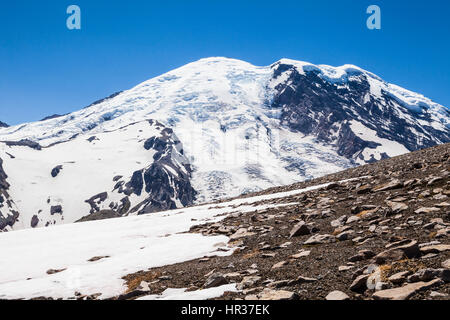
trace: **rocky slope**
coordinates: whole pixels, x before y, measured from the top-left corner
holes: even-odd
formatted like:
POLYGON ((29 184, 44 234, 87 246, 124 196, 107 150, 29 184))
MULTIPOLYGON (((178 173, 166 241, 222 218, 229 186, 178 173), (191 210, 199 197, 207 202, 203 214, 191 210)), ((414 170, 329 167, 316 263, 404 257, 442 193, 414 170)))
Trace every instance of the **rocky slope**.
POLYGON ((0 234, 1 256, 0 299, 187 299, 299 299, 446 299, 450 299, 450 198, 450 144, 445 144, 304 182, 198 206, 143 215, 71 224, 44 229, 33 229, 0 234), (55 239, 64 244, 55 246, 55 239))
POLYGON ((447 109, 441 109, 442 115, 422 111, 427 109, 426 104, 420 103, 409 105, 401 95, 398 87, 386 83, 377 76, 353 66, 327 69, 301 65, 293 61, 282 60, 273 66, 276 93, 271 107, 281 110, 280 122, 292 130, 317 137, 321 141, 333 144, 337 147, 338 154, 354 160, 360 164, 369 163, 398 154, 416 150, 449 141, 450 132, 440 125, 436 126, 432 123, 439 123, 438 118, 447 119, 450 113, 447 109), (333 78, 331 80, 326 72, 331 72, 333 78))
POLYGON ((386 82, 372 73, 351 65, 333 67, 283 59, 269 66, 258 67, 242 61, 224 58, 208 58, 189 64, 143 83, 129 90, 117 93, 70 114, 49 116, 45 120, 0 129, 0 155, 9 186, 9 198, 17 205, 18 218, 12 218, 11 211, 0 208, 3 219, 15 220, 12 229, 35 227, 113 216, 148 213, 216 200, 298 182, 450 141, 449 113, 446 108, 420 95, 386 82), (159 127, 135 129, 147 119, 160 123, 159 127), (148 151, 143 143, 153 146, 148 151))
MULTIPOLYGON (((239 199, 240 203, 245 203, 246 198, 253 206, 277 205, 273 208, 240 213, 238 204, 235 213, 227 216, 223 221, 191 227, 190 232, 211 236, 228 235, 230 247, 236 248, 233 255, 225 257, 206 257, 178 264, 145 270, 124 277, 129 287, 129 294, 118 299, 161 293, 168 288, 186 288, 191 291, 233 283, 242 291, 225 293, 220 299, 283 299, 326 299, 330 300, 355 299, 385 299, 392 300, 415 299, 450 299, 450 145, 446 144, 371 164, 295 185, 271 189, 239 199), (295 190, 324 184, 322 188, 297 194, 295 190), (292 192, 290 196, 267 198, 281 192, 292 192), (255 196, 263 200, 255 202, 255 196)), ((228 200, 214 205, 219 207, 228 200)))

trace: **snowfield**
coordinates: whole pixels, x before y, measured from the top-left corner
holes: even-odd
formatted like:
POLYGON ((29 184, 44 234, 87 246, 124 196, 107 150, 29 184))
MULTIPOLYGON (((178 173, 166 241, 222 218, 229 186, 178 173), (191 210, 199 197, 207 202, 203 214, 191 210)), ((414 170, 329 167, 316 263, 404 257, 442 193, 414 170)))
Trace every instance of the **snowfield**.
MULTIPOLYGON (((0 258, 0 299, 27 299, 39 297, 68 298, 74 297, 75 292, 88 295, 102 292, 101 298, 103 299, 123 294, 127 289, 121 277, 142 270, 186 261, 207 256, 226 256, 232 254, 234 249, 227 246, 228 238, 224 236, 207 237, 199 234, 187 233, 192 226, 200 224, 220 221, 233 212, 247 212, 276 207, 277 205, 254 205, 261 200, 281 198, 287 196, 325 187, 329 184, 325 184, 299 190, 234 200, 216 205, 206 205, 146 215, 70 224, 45 228, 21 230, 12 232, 0 233, 0 247, 2 251, 0 258), (48 270, 63 270, 49 275, 48 270), (92 262, 88 261, 96 257, 105 257, 92 262)), ((181 290, 167 292, 160 297, 151 296, 147 299, 168 298, 211 298, 222 291, 216 289, 183 295, 181 290)), ((230 286, 223 288, 232 291, 230 286)))
MULTIPOLYGON (((45 148, 38 152, 28 147, 16 147, 12 150, 4 144, 0 144, 0 155, 10 151, 14 158, 3 156, 4 168, 8 175, 15 178, 11 184, 10 193, 21 215, 20 222, 13 227, 17 229, 30 228, 30 220, 33 215, 37 215, 40 220, 54 222, 51 224, 71 223, 89 214, 90 205, 84 201, 100 193, 113 190, 115 183, 111 177, 122 176, 129 180, 133 172, 153 162, 154 150, 146 150, 142 147, 146 139, 160 133, 145 121, 110 132, 97 134, 92 142, 87 139, 91 136, 82 135, 67 143, 58 144, 50 148, 45 148), (51 208, 59 205, 63 206, 63 214, 51 213, 51 208), (56 177, 51 176, 52 169, 60 165, 63 167, 56 177)), ((123 195, 115 193, 109 193, 109 202, 119 202, 123 195)), ((144 199, 145 195, 140 196, 132 195, 130 200, 134 206, 144 199)))

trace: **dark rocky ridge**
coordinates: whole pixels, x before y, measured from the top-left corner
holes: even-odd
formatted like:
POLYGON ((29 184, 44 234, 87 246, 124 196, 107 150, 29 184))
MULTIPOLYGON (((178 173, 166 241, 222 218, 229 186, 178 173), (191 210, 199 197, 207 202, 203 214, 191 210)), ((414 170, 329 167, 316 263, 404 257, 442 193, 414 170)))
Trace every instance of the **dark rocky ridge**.
POLYGON ((27 139, 23 139, 19 141, 0 141, 11 147, 16 146, 23 146, 31 148, 40 151, 38 150, 42 150, 42 148, 39 143, 27 139))
POLYGON ((141 203, 130 209, 130 213, 134 213, 143 214, 172 209, 177 207, 174 200, 178 199, 183 206, 187 206, 193 204, 197 193, 192 186, 190 182, 192 169, 184 155, 182 144, 170 128, 166 128, 159 122, 154 123, 162 128, 160 137, 152 137, 145 141, 144 146, 146 150, 155 150, 154 161, 148 168, 134 172, 130 181, 124 184, 125 188, 118 190, 128 195, 132 193, 139 195, 144 191, 150 196, 141 203))
POLYGON ((58 118, 62 117, 68 114, 62 115, 58 114, 54 114, 49 116, 42 118, 44 119, 38 120, 40 121, 44 121, 58 118))
POLYGON ((7 127, 9 127, 9 125, 1 121, 0 122, 0 128, 7 127))
POLYGON ((120 91, 116 92, 107 97, 100 99, 96 101, 89 105, 90 106, 85 107, 85 109, 101 103, 108 100, 113 98, 121 94, 124 91, 120 91))

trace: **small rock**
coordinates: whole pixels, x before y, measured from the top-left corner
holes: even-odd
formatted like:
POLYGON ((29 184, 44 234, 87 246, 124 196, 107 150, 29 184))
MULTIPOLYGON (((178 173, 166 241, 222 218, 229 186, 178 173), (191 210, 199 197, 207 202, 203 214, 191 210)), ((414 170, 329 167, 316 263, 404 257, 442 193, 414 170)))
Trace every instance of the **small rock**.
POLYGON ((372 191, 372 187, 371 189, 370 185, 365 185, 360 187, 356 190, 357 194, 364 194, 368 193, 372 191))
POLYGON ((430 297, 435 298, 439 298, 441 297, 444 298, 448 296, 445 294, 434 291, 433 290, 430 294, 430 297))
POLYGON ((328 300, 334 301, 338 301, 349 300, 350 298, 349 296, 341 291, 332 291, 327 295, 325 299, 328 300))
POLYGON ((331 226, 335 228, 338 227, 342 226, 346 223, 347 219, 347 216, 344 215, 339 218, 335 220, 331 221, 331 226))
POLYGON ((450 203, 446 202, 441 202, 443 203, 436 204, 436 207, 443 208, 449 207, 450 205, 450 203))
POLYGON ((308 256, 310 255, 311 251, 302 250, 302 251, 298 253, 291 256, 290 258, 295 259, 297 259, 308 256))
POLYGON ((374 189, 375 192, 392 190, 397 189, 403 187, 403 183, 397 179, 394 179, 389 182, 385 184, 377 186, 374 189))
POLYGON ((290 238, 299 236, 308 235, 311 233, 309 228, 304 221, 302 221, 300 222, 294 226, 290 233, 290 238))
POLYGON ((450 269, 450 259, 445 260, 447 261, 442 262, 442 267, 447 268, 445 269, 450 269))
POLYGON ((278 263, 276 263, 276 264, 272 266, 272 270, 281 268, 289 263, 286 261, 282 261, 278 263))
POLYGON ((291 285, 297 284, 310 283, 318 281, 317 279, 313 278, 306 277, 302 276, 300 276, 295 280, 291 281, 290 284, 291 285))
POLYGON ((245 276, 242 281, 237 285, 237 289, 240 290, 246 289, 254 286, 257 282, 261 280, 261 277, 259 276, 245 276))
POLYGON ((51 269, 47 270, 47 272, 46 273, 50 275, 62 272, 66 270, 66 268, 62 268, 64 269, 51 269))
POLYGON ((445 282, 450 282, 450 270, 448 269, 440 268, 442 269, 436 269, 429 268, 425 269, 422 269, 418 271, 414 274, 408 277, 408 282, 430 281, 437 278, 442 280, 445 282))
POLYGON ((339 183, 330 183, 326 188, 326 190, 330 190, 338 188, 340 185, 339 183))
POLYGON ((352 266, 339 266, 338 269, 338 271, 342 272, 350 270, 354 267, 352 266))
POLYGON ((390 287, 389 283, 378 281, 380 282, 376 282, 375 289, 375 291, 379 291, 389 289, 390 287))
POLYGON ((336 238, 334 236, 327 234, 323 235, 315 235, 311 237, 306 241, 303 243, 306 245, 312 245, 328 243, 336 242, 336 238))
POLYGON ((206 281, 203 287, 206 289, 220 286, 227 284, 228 284, 228 280, 220 273, 214 273, 216 274, 212 274, 206 281))
POLYGON ((352 239, 354 234, 354 231, 346 231, 341 233, 336 236, 337 240, 342 241, 344 241, 352 239))
POLYGON ((249 232, 248 229, 244 228, 239 228, 234 234, 230 236, 230 240, 232 241, 233 240, 239 239, 244 237, 248 237, 257 234, 253 232, 249 232))
POLYGON ((430 179, 427 184, 429 186, 431 186, 435 184, 439 183, 443 181, 443 178, 441 177, 434 177, 430 179))
POLYGON ((281 281, 277 281, 271 282, 266 286, 272 289, 275 289, 284 287, 288 286, 290 281, 288 280, 279 280, 281 281))
POLYGON ((367 288, 367 281, 369 277, 369 275, 360 275, 354 280, 349 289, 352 291, 360 293, 364 292, 367 288))
POLYGON ((93 262, 103 259, 109 258, 109 256, 96 256, 91 258, 87 261, 89 262, 93 262))
POLYGON ((350 224, 360 220, 362 219, 357 216, 352 216, 348 218, 346 222, 346 224, 350 224))
MULTIPOLYGON (((411 259, 417 257, 420 253, 419 247, 416 241, 409 241, 408 243, 399 245, 393 244, 389 245, 394 247, 377 255, 374 259, 375 263, 379 265, 383 264, 387 261, 395 261, 400 260, 406 257, 411 259)), ((404 243, 404 241, 400 242, 404 243)))
POLYGON ((438 253, 445 252, 450 250, 450 245, 440 244, 436 245, 433 245, 427 246, 420 248, 420 251, 425 254, 430 253, 438 253))
POLYGON ((366 260, 371 258, 375 256, 375 252, 374 254, 373 251, 369 250, 360 250, 357 255, 353 256, 348 260, 351 262, 356 262, 366 260))
POLYGON ((267 288, 260 293, 256 295, 247 296, 244 300, 260 300, 264 301, 279 300, 296 300, 300 297, 294 292, 282 290, 274 290, 267 288))
POLYGON ((408 210, 409 207, 404 203, 400 202, 396 202, 388 201, 387 203, 388 205, 391 209, 393 214, 397 214, 402 212, 408 210))
POLYGON ((141 290, 134 290, 129 292, 118 296, 117 299, 118 300, 130 300, 130 299, 138 297, 143 295, 148 294, 148 292, 141 290))
POLYGON ((435 207, 422 207, 420 208, 415 211, 413 211, 417 214, 426 214, 440 211, 440 209, 435 207))
POLYGON ((389 281, 395 284, 400 284, 406 281, 406 277, 408 276, 413 272, 409 271, 402 271, 404 272, 399 272, 393 275, 388 278, 389 281))

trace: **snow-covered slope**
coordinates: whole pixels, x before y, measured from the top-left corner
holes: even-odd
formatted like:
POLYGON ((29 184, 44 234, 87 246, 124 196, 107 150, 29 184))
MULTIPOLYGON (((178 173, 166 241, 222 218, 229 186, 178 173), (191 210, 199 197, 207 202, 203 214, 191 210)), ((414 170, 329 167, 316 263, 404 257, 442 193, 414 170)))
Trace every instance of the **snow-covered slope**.
MULTIPOLYGON (((44 218, 39 225, 61 221, 48 213, 50 207, 60 204, 63 212, 79 209, 77 214, 68 214, 64 221, 73 221, 88 213, 90 207, 85 201, 96 195, 104 194, 93 202, 103 199, 103 206, 90 206, 95 210, 108 208, 110 203, 115 213, 120 206, 120 196, 115 193, 112 183, 115 174, 124 176, 122 183, 141 184, 142 176, 134 171, 151 165, 151 153, 146 153, 137 141, 144 138, 132 130, 120 135, 118 143, 112 135, 131 125, 152 118, 172 129, 183 146, 176 152, 179 156, 164 160, 165 164, 190 171, 186 176, 176 179, 179 192, 164 194, 161 209, 199 202, 232 196, 277 185, 284 185, 338 171, 344 168, 373 161, 449 141, 449 115, 447 109, 420 95, 390 84, 373 74, 354 66, 333 67, 283 59, 270 66, 258 67, 242 61, 224 58, 208 58, 189 64, 143 83, 129 90, 112 95, 74 113, 38 122, 0 129, 0 140, 9 142, 0 146, 0 152, 11 189, 11 197, 18 206, 22 219, 16 226, 28 227, 33 216, 45 212, 44 218), (96 149, 85 140, 93 136, 102 136, 101 141, 112 141, 96 149), (62 175, 54 180, 48 171, 63 164, 62 175), (97 158, 108 159, 107 165, 97 163, 97 158), (82 192, 78 190, 88 181, 90 185, 82 192), (60 191, 62 184, 67 190, 60 191)), ((153 191, 151 196, 132 196, 130 208, 145 200, 150 201, 159 191, 153 191)), ((135 209, 134 214, 155 211, 157 206, 150 210, 135 209)), ((147 181, 154 179, 154 171, 147 174, 147 181)), ((160 185, 170 183, 168 179, 158 179, 160 185)), ((149 138, 155 133, 147 133, 145 139, 149 138)), ((126 210, 119 214, 134 213, 126 210)))
POLYGON ((206 205, 138 216, 71 224, 44 229, 24 230, 0 234, 0 246, 2 250, 0 261, 2 268, 0 275, 0 299, 27 299, 39 297, 66 298, 74 297, 76 292, 87 295, 101 293, 101 300, 125 293, 127 289, 123 277, 129 274, 150 268, 168 265, 208 256, 226 256, 233 253, 234 248, 227 245, 229 238, 225 236, 205 236, 188 232, 191 226, 220 221, 230 214, 237 212, 242 213, 284 206, 289 204, 277 204, 257 205, 260 201, 280 198, 322 188, 328 184, 323 184, 302 189, 242 199, 238 199, 216 205, 206 205))

